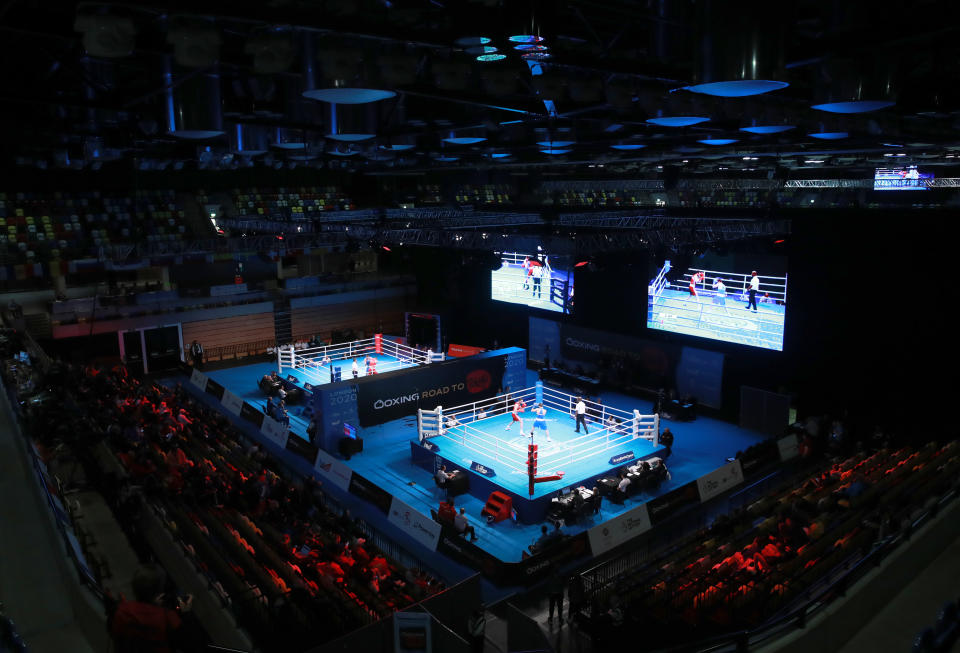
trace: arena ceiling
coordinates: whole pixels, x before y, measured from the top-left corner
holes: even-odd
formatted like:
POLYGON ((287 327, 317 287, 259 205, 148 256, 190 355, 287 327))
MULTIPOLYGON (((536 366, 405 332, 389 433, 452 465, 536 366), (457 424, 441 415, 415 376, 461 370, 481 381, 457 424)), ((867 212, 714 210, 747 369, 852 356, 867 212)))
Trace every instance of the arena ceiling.
POLYGON ((577 0, 274 0, 265 2, 67 3, 10 0, 0 7, 0 31, 3 35, 3 164, 77 170, 120 164, 153 171, 193 165, 205 169, 312 166, 388 175, 446 169, 549 169, 563 175, 602 165, 610 172, 649 176, 678 165, 692 173, 770 173, 868 170, 892 162, 952 166, 960 146, 960 30, 955 3, 923 0, 896 8, 859 0, 772 2, 577 0))

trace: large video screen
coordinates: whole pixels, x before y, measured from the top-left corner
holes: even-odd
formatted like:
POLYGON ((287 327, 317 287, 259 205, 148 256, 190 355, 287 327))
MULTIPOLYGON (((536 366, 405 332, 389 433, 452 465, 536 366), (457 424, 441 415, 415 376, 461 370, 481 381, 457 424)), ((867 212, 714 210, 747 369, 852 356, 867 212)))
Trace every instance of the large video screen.
POLYGON ((874 190, 927 190, 927 180, 934 180, 934 173, 921 173, 916 165, 897 168, 879 168, 875 169, 874 190))
POLYGON ((545 310, 569 314, 573 308, 574 286, 574 276, 571 269, 571 261, 570 257, 554 258, 542 252, 535 253, 501 252, 500 257, 500 267, 491 273, 491 298, 494 300, 525 305, 545 310))
POLYGON ((663 261, 652 271, 648 289, 647 328, 654 329, 779 351, 783 349, 784 322, 787 303, 787 284, 786 261, 784 257, 759 256, 751 266, 750 256, 740 256, 734 261, 728 257, 715 260, 693 259, 692 267, 673 266, 670 260, 663 261))

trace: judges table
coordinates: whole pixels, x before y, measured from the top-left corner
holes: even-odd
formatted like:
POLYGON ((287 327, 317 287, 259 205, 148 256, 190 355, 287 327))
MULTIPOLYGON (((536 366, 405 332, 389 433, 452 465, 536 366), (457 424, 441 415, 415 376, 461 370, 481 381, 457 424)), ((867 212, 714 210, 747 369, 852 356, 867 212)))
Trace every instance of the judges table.
POLYGON ((469 477, 467 473, 461 470, 454 470, 447 481, 446 486, 449 496, 456 496, 468 493, 469 489, 469 477))

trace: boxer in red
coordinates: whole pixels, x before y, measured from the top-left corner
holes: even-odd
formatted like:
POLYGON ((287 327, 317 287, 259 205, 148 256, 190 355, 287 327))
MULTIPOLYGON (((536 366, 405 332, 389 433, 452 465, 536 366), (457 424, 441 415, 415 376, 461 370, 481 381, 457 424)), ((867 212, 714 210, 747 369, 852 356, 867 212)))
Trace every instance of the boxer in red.
POLYGON ((521 434, 523 431, 523 419, 521 415, 525 410, 526 406, 525 402, 522 399, 517 401, 514 405, 511 415, 512 418, 510 424, 505 429, 505 431, 509 431, 515 422, 519 422, 521 434))
POLYGON ((705 273, 701 271, 693 274, 690 279, 689 286, 689 294, 695 297, 697 296, 696 285, 698 283, 702 283, 705 278, 705 273))

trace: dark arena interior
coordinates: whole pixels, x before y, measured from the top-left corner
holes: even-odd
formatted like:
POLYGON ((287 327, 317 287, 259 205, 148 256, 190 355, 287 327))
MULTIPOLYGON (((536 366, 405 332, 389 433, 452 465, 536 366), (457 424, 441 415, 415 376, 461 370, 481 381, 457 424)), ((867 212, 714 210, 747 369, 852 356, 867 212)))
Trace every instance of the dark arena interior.
POLYGON ((563 0, 272 0, 268 2, 8 2, 0 3, 4 47, 0 166, 0 396, 0 651, 486 653, 557 651, 952 651, 960 634, 960 447, 948 404, 956 386, 957 217, 960 204, 960 26, 956 3, 927 0, 897 6, 859 0, 563 0))

